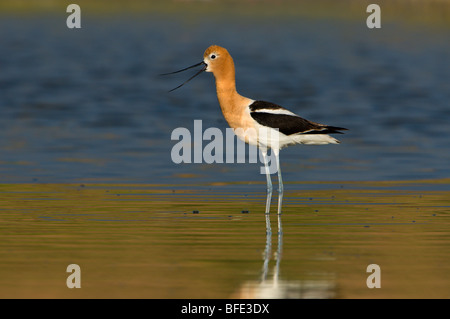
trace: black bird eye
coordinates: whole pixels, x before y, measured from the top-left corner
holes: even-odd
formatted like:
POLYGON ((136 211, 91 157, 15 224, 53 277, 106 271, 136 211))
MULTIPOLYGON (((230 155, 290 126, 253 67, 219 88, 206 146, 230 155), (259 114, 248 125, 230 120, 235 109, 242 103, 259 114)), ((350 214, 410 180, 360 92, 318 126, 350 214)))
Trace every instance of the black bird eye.
POLYGON ((210 56, 211 59, 215 59, 216 57, 217 56, 213 54, 210 56))

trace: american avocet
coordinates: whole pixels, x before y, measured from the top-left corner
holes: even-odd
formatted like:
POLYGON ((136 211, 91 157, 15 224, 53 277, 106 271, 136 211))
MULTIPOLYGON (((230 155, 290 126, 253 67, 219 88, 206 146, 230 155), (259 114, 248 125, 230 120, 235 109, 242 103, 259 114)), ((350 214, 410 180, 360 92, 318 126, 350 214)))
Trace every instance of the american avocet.
POLYGON ((215 78, 217 95, 222 112, 230 127, 237 132, 246 132, 250 129, 257 133, 253 139, 247 135, 238 136, 246 142, 258 146, 261 152, 264 161, 267 184, 267 192, 266 213, 269 213, 272 190, 272 185, 267 158, 267 151, 270 147, 275 156, 279 182, 278 186, 279 196, 277 213, 281 213, 283 186, 279 158, 279 151, 286 146, 293 144, 319 145, 324 144, 339 144, 338 140, 328 135, 332 133, 341 133, 345 128, 320 124, 304 119, 279 105, 263 101, 250 99, 241 95, 236 91, 234 62, 228 51, 224 48, 214 44, 205 50, 202 62, 196 64, 178 71, 163 74, 163 75, 178 73, 202 65, 202 68, 185 82, 171 90, 172 91, 179 88, 204 71, 213 73, 215 78), (267 135, 263 139, 261 132, 265 130, 267 135), (268 136, 277 137, 276 139, 266 137, 268 136))

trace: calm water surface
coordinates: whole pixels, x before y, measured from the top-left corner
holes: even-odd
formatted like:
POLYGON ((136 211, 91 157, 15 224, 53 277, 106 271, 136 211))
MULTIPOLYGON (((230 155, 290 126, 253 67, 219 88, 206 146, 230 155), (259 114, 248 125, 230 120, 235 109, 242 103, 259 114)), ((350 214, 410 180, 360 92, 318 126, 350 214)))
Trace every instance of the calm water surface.
POLYGON ((228 48, 236 63, 238 90, 244 95, 281 104, 310 120, 349 128, 338 146, 289 148, 281 152, 285 181, 372 180, 405 180, 449 177, 450 147, 448 119, 450 115, 450 70, 446 64, 450 53, 449 30, 387 24, 380 30, 370 30, 356 22, 288 19, 275 19, 270 23, 254 19, 221 19, 142 16, 130 17, 117 15, 113 17, 85 17, 82 30, 70 30, 54 16, 18 18, 3 17, 0 21, 0 38, 2 49, 0 53, 0 122, 2 129, 0 144, 0 179, 5 182, 74 182, 91 180, 153 183, 158 182, 177 184, 183 174, 188 174, 197 182, 264 180, 255 165, 217 164, 173 164, 169 153, 176 142, 171 140, 171 131, 180 126, 193 131, 194 118, 203 120, 203 128, 217 127, 223 130, 227 127, 219 108, 212 75, 206 73, 179 90, 168 94, 168 90, 183 82, 190 74, 162 78, 157 74, 173 71, 200 61, 206 47, 214 43, 228 48))
POLYGON ((269 22, 251 18, 246 20, 163 18, 147 16, 84 17, 82 30, 67 30, 64 20, 54 16, 20 17, 0 17, 0 118, 0 297, 131 298, 395 298, 450 297, 449 257, 450 157, 450 107, 449 30, 386 23, 381 30, 369 30, 359 22, 277 19, 269 22), (278 103, 311 120, 349 128, 338 146, 288 148, 281 153, 285 185, 283 215, 264 216, 265 178, 258 173, 260 164, 174 164, 171 160, 171 132, 178 127, 193 129, 194 119, 203 119, 203 127, 227 128, 217 102, 212 74, 204 74, 173 94, 166 92, 186 79, 190 74, 168 77, 157 76, 201 61, 204 49, 214 43, 228 48, 236 63, 238 91, 246 96, 278 103), (82 268, 82 290, 66 288, 66 267, 74 262, 82 268), (380 265, 382 289, 367 289, 367 265, 380 265))
POLYGON ((181 191, 165 185, 121 184, 90 184, 82 185, 56 184, 12 184, 0 186, 0 197, 2 201, 0 231, 0 297, 136 298, 450 298, 449 255, 449 191, 416 191, 414 183, 374 183, 368 184, 344 183, 339 185, 323 184, 320 190, 300 191, 286 191, 283 215, 264 215, 265 192, 248 191, 249 185, 216 185, 181 191), (82 289, 66 288, 66 266, 77 263, 82 271, 82 289), (381 267, 381 289, 368 289, 366 283, 368 275, 366 267, 375 263, 381 267))

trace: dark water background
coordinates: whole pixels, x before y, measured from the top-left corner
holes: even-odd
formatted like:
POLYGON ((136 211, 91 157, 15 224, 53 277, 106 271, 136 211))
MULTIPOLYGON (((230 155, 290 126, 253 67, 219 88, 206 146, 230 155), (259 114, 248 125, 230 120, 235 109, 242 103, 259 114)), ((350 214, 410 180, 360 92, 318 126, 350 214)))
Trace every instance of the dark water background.
POLYGON ((205 73, 181 89, 171 93, 166 92, 188 78, 189 74, 161 78, 158 74, 176 70, 201 61, 204 50, 213 43, 228 48, 236 63, 238 91, 245 96, 275 102, 310 120, 350 128, 346 134, 338 137, 343 143, 336 146, 295 146, 282 151, 282 168, 286 182, 311 181, 361 181, 437 179, 450 177, 450 106, 449 29, 386 23, 378 30, 369 30, 363 21, 341 21, 275 18, 271 21, 259 19, 184 18, 176 15, 159 17, 151 15, 83 16, 82 29, 72 30, 65 26, 65 16, 42 15, 18 17, 2 15, 0 21, 0 182, 129 182, 175 184, 214 182, 265 181, 259 174, 259 164, 173 164, 169 153, 176 142, 170 139, 172 129, 183 127, 193 130, 193 119, 203 119, 203 128, 213 127, 226 128, 216 97, 213 76, 205 73))

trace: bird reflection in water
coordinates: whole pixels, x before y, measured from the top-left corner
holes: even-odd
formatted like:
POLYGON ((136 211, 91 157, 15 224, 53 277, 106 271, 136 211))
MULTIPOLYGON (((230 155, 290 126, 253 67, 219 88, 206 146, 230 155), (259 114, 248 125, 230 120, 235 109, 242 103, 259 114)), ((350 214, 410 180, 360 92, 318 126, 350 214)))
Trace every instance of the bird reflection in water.
MULTIPOLYGON (((260 281, 246 281, 238 290, 234 297, 245 299, 306 299, 310 298, 315 299, 335 298, 335 286, 333 281, 327 280, 299 280, 295 281, 287 280, 280 280, 279 276, 282 257, 283 245, 282 214, 277 214, 277 248, 275 252, 272 252, 272 229, 271 225, 270 214, 265 213, 266 227, 266 240, 265 249, 263 255, 263 264, 260 281), (272 254, 275 260, 275 265, 270 277, 269 266, 272 254)), ((266 212, 268 211, 271 199, 268 197, 272 195, 267 193, 266 208, 266 212)))

